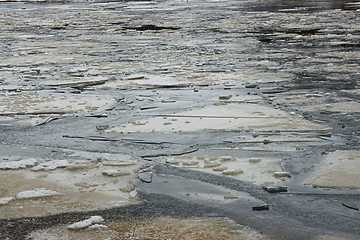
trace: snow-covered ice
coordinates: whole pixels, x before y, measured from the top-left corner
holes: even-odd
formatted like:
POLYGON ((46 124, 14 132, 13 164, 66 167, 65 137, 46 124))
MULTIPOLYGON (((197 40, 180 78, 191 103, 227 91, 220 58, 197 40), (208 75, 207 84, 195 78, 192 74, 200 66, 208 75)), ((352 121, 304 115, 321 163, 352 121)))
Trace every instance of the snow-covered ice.
POLYGON ((0 198, 0 206, 3 205, 4 205, 8 203, 14 199, 13 197, 3 197, 5 198, 0 198))
POLYGON ((36 171, 44 171, 53 170, 57 168, 64 168, 68 166, 69 166, 69 162, 66 160, 51 160, 53 161, 46 162, 38 165, 32 168, 31 170, 36 171))
POLYGON ((70 230, 80 230, 85 229, 91 226, 92 225, 96 224, 100 224, 100 223, 104 222, 104 221, 103 217, 99 216, 91 216, 91 217, 87 219, 82 221, 76 222, 66 227, 70 230))
POLYGON ((56 191, 51 190, 42 188, 36 188, 36 189, 24 191, 23 192, 19 192, 16 196, 17 199, 24 199, 33 198, 46 197, 60 195, 62 194, 56 191))
POLYGON ((15 169, 21 169, 31 167, 37 164, 38 162, 38 160, 34 158, 27 158, 29 159, 24 159, 17 161, 4 162, 0 163, 0 169, 6 170, 15 169))

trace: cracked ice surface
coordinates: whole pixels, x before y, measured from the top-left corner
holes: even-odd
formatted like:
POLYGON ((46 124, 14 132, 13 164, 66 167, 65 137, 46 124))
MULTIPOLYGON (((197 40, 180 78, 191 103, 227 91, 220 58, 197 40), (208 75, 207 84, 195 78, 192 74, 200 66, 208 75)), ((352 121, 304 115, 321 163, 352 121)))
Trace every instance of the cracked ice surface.
POLYGON ((28 114, 50 114, 54 113, 58 114, 65 113, 84 112, 94 111, 107 104, 115 103, 116 98, 110 97, 88 96, 71 96, 59 94, 43 95, 45 94, 19 93, 14 94, 0 94, 0 98, 1 102, 0 109, 1 115, 28 114))
POLYGON ((329 130, 329 128, 286 113, 286 112, 258 104, 221 104, 217 105, 211 105, 200 108, 192 109, 185 111, 152 118, 111 128, 106 132, 182 132, 205 131, 247 131, 251 130, 262 131, 270 131, 274 130, 279 131, 320 131, 329 130))

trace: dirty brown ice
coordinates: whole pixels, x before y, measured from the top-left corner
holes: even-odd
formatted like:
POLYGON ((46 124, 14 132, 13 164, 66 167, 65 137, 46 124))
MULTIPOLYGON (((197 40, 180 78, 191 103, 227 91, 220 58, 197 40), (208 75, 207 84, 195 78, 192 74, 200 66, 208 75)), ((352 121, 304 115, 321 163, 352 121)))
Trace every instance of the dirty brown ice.
POLYGON ((328 0, 318 1, 242 0, 202 1, 198 0, 132 1, 0 1, 0 239, 235 239, 274 239, 305 240, 360 239, 360 121, 360 61, 360 2, 328 0))

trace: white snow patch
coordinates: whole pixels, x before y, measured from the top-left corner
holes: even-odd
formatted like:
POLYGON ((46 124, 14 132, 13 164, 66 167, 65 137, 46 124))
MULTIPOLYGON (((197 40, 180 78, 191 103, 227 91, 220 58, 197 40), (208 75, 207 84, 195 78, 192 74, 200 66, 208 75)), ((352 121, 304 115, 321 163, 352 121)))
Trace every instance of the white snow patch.
POLYGON ((104 221, 103 217, 99 216, 93 216, 85 220, 78 222, 76 222, 66 227, 70 230, 80 230, 85 229, 91 226, 91 225, 98 224, 102 223, 104 221))
POLYGON ((15 198, 11 197, 6 197, 4 198, 0 198, 0 206, 3 205, 7 204, 15 198))
POLYGON ((105 225, 101 224, 95 224, 90 226, 86 229, 91 230, 105 230, 109 228, 105 225))
POLYGON ((18 193, 16 196, 17 199, 25 199, 32 198, 45 197, 52 196, 61 195, 61 193, 55 191, 42 188, 36 188, 36 189, 25 191, 18 193))
POLYGON ((132 191, 129 193, 130 197, 135 198, 137 195, 138 194, 136 190, 132 191))

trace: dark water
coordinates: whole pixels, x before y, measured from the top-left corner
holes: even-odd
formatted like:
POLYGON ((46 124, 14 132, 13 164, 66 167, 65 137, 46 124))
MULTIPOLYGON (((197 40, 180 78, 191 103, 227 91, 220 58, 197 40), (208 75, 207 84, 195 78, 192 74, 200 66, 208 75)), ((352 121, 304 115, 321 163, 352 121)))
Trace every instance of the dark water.
POLYGON ((248 7, 254 11, 285 12, 309 12, 327 10, 334 9, 349 10, 353 10, 355 11, 360 9, 360 1, 354 0, 347 1, 331 0, 313 1, 291 0, 263 0, 258 4, 248 7))

